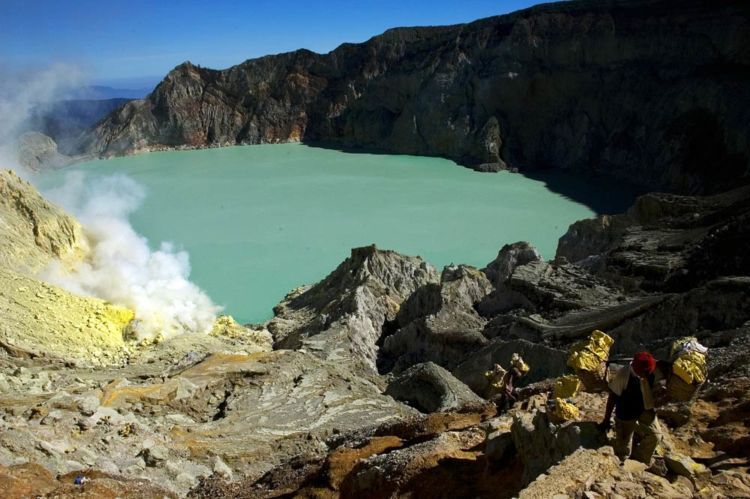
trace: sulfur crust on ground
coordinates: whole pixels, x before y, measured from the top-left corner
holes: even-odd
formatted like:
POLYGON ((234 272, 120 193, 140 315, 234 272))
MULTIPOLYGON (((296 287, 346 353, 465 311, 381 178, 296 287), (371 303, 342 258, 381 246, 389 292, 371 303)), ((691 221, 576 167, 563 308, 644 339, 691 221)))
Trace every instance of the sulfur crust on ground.
POLYGON ((11 170, 0 170, 0 318, 0 347, 13 354, 24 356, 41 356, 79 363, 99 365, 117 362, 126 352, 123 333, 135 314, 130 310, 93 298, 74 295, 58 287, 39 280, 34 276, 51 261, 58 260, 69 266, 85 257, 88 246, 83 229, 75 219, 44 199, 31 184, 20 178, 11 170))
POLYGON ((55 286, 30 278, 6 268, 0 267, 0 313, 3 319, 0 328, 0 341, 4 347, 29 352, 42 352, 50 357, 79 362, 90 362, 95 364, 110 363, 123 353, 124 342, 123 331, 135 315, 131 310, 110 304, 102 300, 74 295, 55 286))

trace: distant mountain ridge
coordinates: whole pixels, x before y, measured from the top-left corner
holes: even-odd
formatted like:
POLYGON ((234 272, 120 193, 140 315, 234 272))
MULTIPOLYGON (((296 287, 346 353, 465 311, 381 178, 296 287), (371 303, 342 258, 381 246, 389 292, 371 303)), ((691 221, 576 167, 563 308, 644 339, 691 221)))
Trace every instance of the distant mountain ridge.
POLYGON ((146 99, 127 103, 92 129, 78 147, 84 152, 107 156, 162 149, 300 141, 342 148, 358 148, 396 153, 443 156, 479 170, 499 170, 509 165, 524 170, 549 167, 604 174, 655 189, 694 193, 722 190, 748 179, 750 123, 747 116, 750 70, 750 5, 738 0, 638 0, 584 1, 554 3, 462 25, 392 29, 361 44, 344 44, 326 55, 303 50, 253 59, 219 72, 185 63, 173 69, 146 99))

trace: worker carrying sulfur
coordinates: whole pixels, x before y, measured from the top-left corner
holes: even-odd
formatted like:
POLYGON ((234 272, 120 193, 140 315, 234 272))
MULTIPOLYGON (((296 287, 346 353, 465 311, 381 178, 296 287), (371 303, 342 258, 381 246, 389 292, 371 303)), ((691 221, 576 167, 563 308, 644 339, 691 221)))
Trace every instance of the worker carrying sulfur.
POLYGON ((515 382, 527 374, 530 368, 516 352, 511 357, 511 367, 507 371, 498 364, 494 364, 493 369, 484 373, 489 383, 489 389, 488 398, 495 401, 498 411, 499 412, 512 407, 517 399, 516 389, 514 387, 515 382))
POLYGON ((618 370, 609 383, 609 394, 604 419, 599 427, 605 430, 610 427, 613 408, 615 415, 615 452, 622 460, 630 458, 649 464, 659 440, 658 426, 652 391, 656 378, 656 360, 649 352, 638 352, 629 364, 618 370), (640 440, 630 454, 634 433, 640 440))

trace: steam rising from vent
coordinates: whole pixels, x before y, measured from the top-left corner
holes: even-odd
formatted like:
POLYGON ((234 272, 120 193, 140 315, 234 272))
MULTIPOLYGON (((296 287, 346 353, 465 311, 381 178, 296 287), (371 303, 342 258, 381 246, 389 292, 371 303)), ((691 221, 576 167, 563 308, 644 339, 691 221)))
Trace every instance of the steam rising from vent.
POLYGON ((160 335, 166 338, 187 332, 209 332, 221 307, 214 305, 207 295, 188 280, 190 269, 188 253, 177 250, 169 243, 162 243, 158 251, 151 251, 145 238, 137 234, 128 221, 128 217, 141 203, 145 196, 144 189, 127 176, 118 175, 87 181, 84 172, 76 171, 68 174, 62 187, 46 192, 46 196, 75 215, 85 227, 91 249, 89 256, 71 272, 56 261, 42 273, 41 277, 72 292, 101 298, 116 304, 126 306, 135 311, 134 332, 139 339, 152 338, 160 335))

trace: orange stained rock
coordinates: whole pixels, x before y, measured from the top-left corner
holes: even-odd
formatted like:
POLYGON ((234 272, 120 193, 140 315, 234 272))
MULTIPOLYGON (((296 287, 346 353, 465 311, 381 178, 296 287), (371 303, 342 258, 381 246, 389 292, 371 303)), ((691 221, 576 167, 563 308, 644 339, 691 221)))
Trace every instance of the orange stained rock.
POLYGON ((175 445, 183 447, 190 452, 192 457, 206 456, 206 451, 216 446, 222 442, 220 438, 221 434, 219 430, 213 430, 204 426, 199 430, 176 425, 169 431, 169 436, 175 445))
POLYGON ((4 498, 11 499, 44 495, 53 490, 56 486, 56 482, 53 475, 47 470, 38 464, 31 463, 21 465, 8 467, 0 466, 0 489, 4 498))
POLYGON ((0 466, 0 496, 4 499, 25 499, 33 497, 79 498, 92 499, 106 499, 125 498, 152 499, 175 498, 174 494, 163 489, 144 479, 131 479, 90 470, 73 472, 55 478, 48 470, 36 463, 28 463, 9 467, 0 466), (84 475, 88 480, 83 486, 73 484, 77 475, 84 475))
POLYGON ((184 377, 191 378, 251 370, 264 360, 279 357, 273 352, 258 352, 251 354, 240 354, 218 353, 212 355, 198 364, 184 371, 181 375, 184 377))
POLYGON ((384 452, 390 450, 402 447, 404 442, 400 438, 393 436, 385 436, 383 437, 374 437, 361 447, 355 448, 341 448, 337 449, 329 456, 327 464, 327 473, 330 487, 337 490, 352 470, 361 460, 384 452))
POLYGON ((692 417, 696 420, 709 422, 717 420, 720 416, 721 412, 720 408, 716 405, 704 400, 699 399, 694 401, 690 408, 692 417))
POLYGON ((429 415, 424 423, 424 428, 427 433, 440 433, 444 431, 462 429, 477 424, 494 415, 494 407, 489 406, 483 411, 461 413, 459 412, 438 412, 429 415))
POLYGON ((175 380, 170 380, 165 383, 145 385, 125 385, 123 380, 116 380, 108 384, 104 389, 104 394, 102 398, 101 405, 105 407, 117 407, 125 403, 146 398, 161 400, 173 399, 178 389, 178 382, 175 380))

